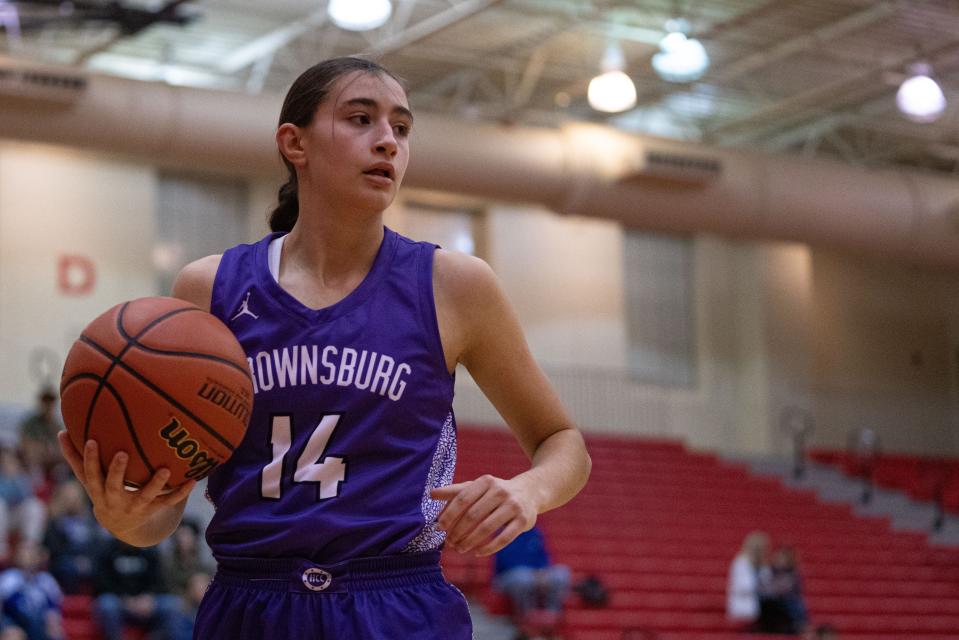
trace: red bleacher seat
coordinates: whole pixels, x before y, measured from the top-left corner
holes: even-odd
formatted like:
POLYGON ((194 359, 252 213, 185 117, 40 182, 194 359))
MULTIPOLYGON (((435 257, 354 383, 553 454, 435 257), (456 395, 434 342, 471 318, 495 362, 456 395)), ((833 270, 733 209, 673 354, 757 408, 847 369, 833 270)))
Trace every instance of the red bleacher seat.
MULTIPOLYGON (((959 514, 959 460, 941 457, 886 453, 879 456, 872 465, 872 479, 878 486, 903 491, 914 499, 921 501, 934 501, 941 490, 944 508, 959 514)), ((861 464, 855 458, 845 451, 822 449, 815 449, 809 452, 810 458, 818 462, 835 466, 851 476, 860 477, 864 471, 861 464)))
MULTIPOLYGON (((959 636, 959 550, 930 547, 922 534, 891 531, 888 518, 856 516, 849 505, 820 503, 813 492, 787 489, 778 479, 752 477, 744 465, 722 463, 715 455, 689 452, 677 441, 590 435, 586 437, 595 466, 589 486, 565 507, 541 516, 540 521, 555 560, 573 568, 574 582, 590 574, 598 574, 612 595, 607 609, 589 609, 574 596, 568 601, 566 640, 622 640, 624 629, 647 629, 657 633, 660 640, 767 640, 783 637, 732 632, 725 619, 726 572, 745 535, 756 528, 767 531, 775 543, 797 547, 808 608, 814 623, 829 623, 838 627, 842 640, 956 640, 959 636)), ((527 468, 527 460, 507 430, 461 427, 457 481, 488 473, 508 477, 527 468)), ((445 551, 443 561, 448 577, 494 608, 502 600, 490 595, 491 562, 445 551)), ((915 467, 898 463, 885 472, 890 479, 915 467)), ((824 452, 818 457, 842 465, 846 459, 837 452, 824 452)), ((948 495, 959 504, 959 480, 948 495)))

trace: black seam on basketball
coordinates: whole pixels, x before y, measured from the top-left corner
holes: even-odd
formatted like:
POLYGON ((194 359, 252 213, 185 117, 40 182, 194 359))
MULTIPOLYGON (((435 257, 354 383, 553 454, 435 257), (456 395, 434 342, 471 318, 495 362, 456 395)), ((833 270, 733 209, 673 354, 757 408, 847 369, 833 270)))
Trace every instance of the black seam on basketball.
POLYGON ((98 385, 89 404, 86 417, 85 418, 83 430, 83 441, 84 445, 89 439, 89 432, 92 415, 101 390, 105 383, 105 379, 98 376, 92 376, 98 379, 98 385))
POLYGON ((167 313, 155 319, 134 336, 129 335, 122 326, 122 319, 128 303, 123 305, 117 317, 117 329, 130 344, 142 350, 158 354, 211 360, 225 364, 239 371, 252 381, 252 375, 248 369, 229 360, 212 355, 189 352, 166 351, 147 346, 138 340, 151 329, 172 316, 185 312, 197 311, 204 312, 199 307, 183 307, 167 313))
MULTIPOLYGON (((123 415, 126 426, 137 452, 148 469, 151 476, 155 473, 155 469, 148 459, 143 449, 137 434, 133 426, 132 420, 120 394, 117 391, 105 378, 91 373, 77 374, 67 382, 67 385, 79 379, 93 379, 99 382, 97 393, 104 387, 114 396, 123 415)), ((88 433, 84 433, 84 443, 86 442, 88 433)), ((91 407, 95 404, 91 401, 91 407)))
MULTIPOLYGON (((220 442, 232 452, 235 447, 214 429, 208 425, 175 399, 148 379, 127 364, 119 360, 116 360, 116 365, 122 368, 150 389, 156 393, 193 420, 197 424, 220 442)), ((105 348, 98 344, 88 337, 81 335, 80 339, 107 356, 113 358, 105 348)))
POLYGON ((130 303, 130 301, 122 305, 118 313, 115 324, 118 331, 129 343, 136 343, 137 339, 158 324, 172 316, 188 311, 200 311, 199 307, 189 306, 178 308, 168 312, 154 319, 144 327, 135 336, 131 336, 125 329, 122 323, 126 310, 130 303))
MULTIPOLYGON (((101 352, 109 358, 112 362, 102 376, 98 376, 99 382, 98 386, 90 402, 84 424, 84 443, 88 440, 90 427, 90 423, 94 409, 102 388, 107 382, 109 376, 117 364, 130 347, 129 341, 117 356, 115 356, 106 350, 101 348, 101 352)), ((124 303, 119 312, 121 315, 129 303, 124 303)), ((86 336, 81 335, 81 340, 86 336)))
POLYGON ((207 360, 221 363, 241 372, 249 379, 251 375, 248 367, 243 367, 230 360, 213 355, 191 352, 166 351, 146 346, 138 342, 133 345, 143 351, 161 355, 174 356, 207 360))

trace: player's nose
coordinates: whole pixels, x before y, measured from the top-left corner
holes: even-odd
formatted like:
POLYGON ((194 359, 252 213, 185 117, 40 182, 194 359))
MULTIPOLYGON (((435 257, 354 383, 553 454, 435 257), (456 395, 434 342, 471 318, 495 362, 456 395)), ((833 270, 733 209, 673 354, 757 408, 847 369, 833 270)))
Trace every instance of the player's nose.
POLYGON ((377 128, 377 134, 374 145, 374 151, 379 154, 384 154, 391 158, 395 156, 398 150, 398 144, 395 133, 391 125, 387 124, 377 128))

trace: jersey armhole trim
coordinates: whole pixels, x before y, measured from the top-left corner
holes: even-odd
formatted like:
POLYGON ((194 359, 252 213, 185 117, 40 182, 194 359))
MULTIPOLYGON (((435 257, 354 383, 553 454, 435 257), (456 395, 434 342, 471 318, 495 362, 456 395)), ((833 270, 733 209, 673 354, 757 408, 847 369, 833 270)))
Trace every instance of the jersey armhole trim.
POLYGON ((420 264, 419 273, 420 310, 425 327, 439 360, 439 367, 452 379, 454 375, 448 372, 445 354, 439 329, 433 280, 435 265, 435 254, 439 246, 423 242, 420 246, 419 259, 420 264))
POLYGON ((232 250, 227 250, 222 255, 216 270, 211 288, 210 301, 210 313, 225 322, 226 322, 225 316, 226 312, 222 306, 222 298, 221 293, 223 289, 224 279, 228 277, 225 267, 226 263, 231 261, 227 254, 232 250), (221 278, 221 271, 224 276, 221 278))

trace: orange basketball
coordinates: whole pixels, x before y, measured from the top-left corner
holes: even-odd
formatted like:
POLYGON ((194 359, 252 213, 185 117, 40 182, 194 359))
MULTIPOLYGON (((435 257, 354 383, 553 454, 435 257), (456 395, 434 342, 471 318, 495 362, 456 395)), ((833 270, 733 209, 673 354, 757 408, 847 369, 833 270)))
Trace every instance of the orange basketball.
POLYGON ((140 487, 161 467, 171 471, 168 486, 176 487, 191 479, 201 479, 230 457, 244 435, 252 409, 253 389, 246 357, 236 338, 219 319, 186 301, 168 297, 146 297, 118 304, 92 321, 71 348, 65 363, 60 385, 61 408, 66 428, 74 445, 81 451, 87 439, 97 440, 104 470, 118 450, 129 454, 127 485, 140 487))

